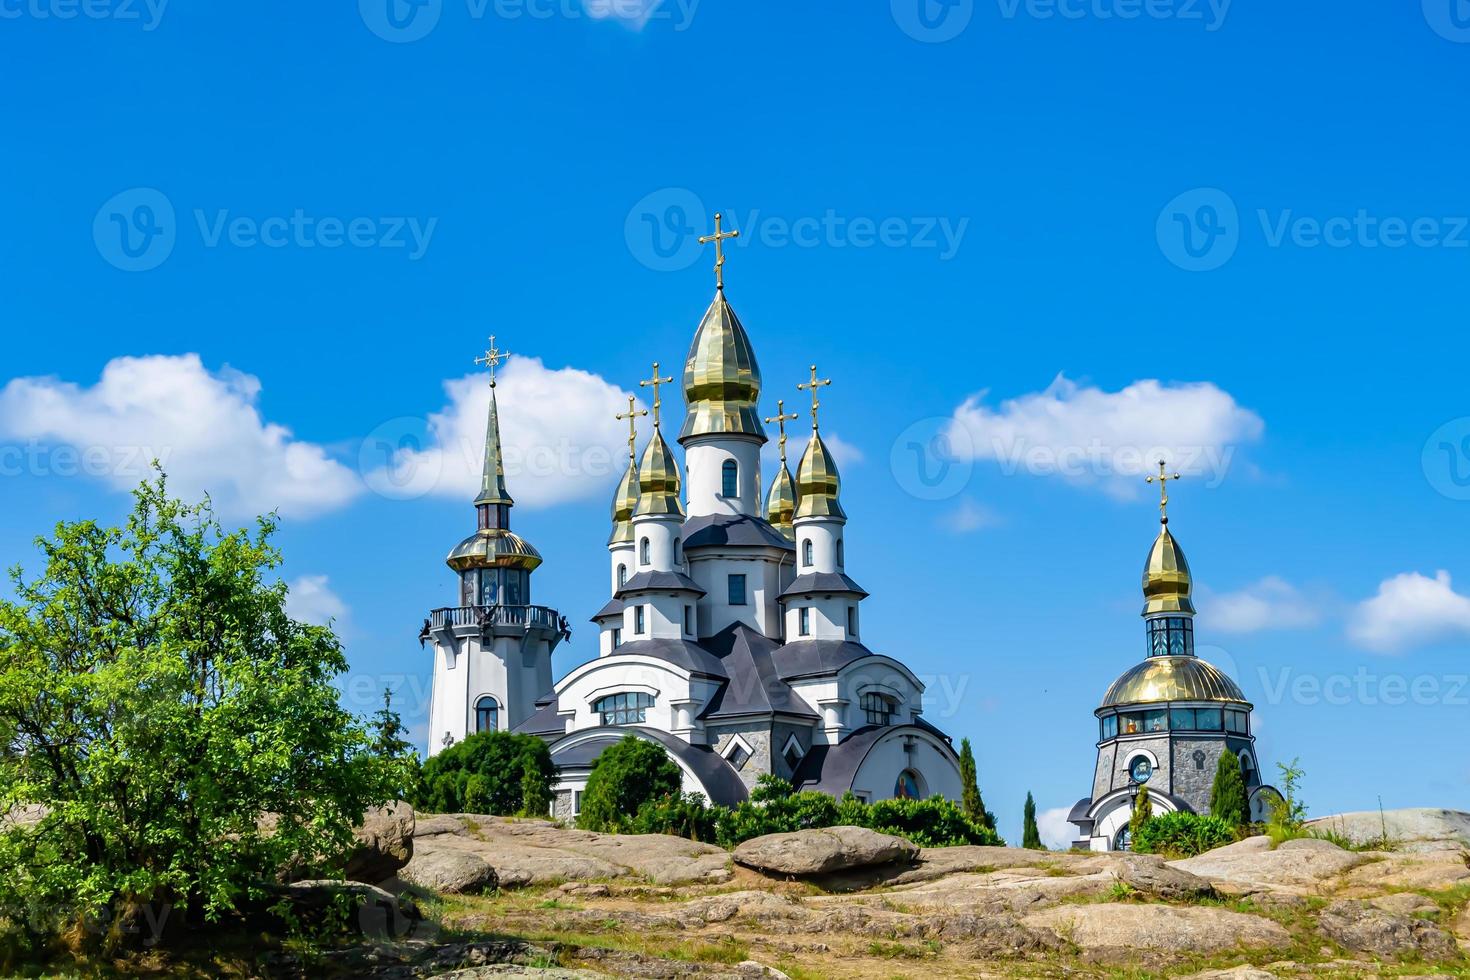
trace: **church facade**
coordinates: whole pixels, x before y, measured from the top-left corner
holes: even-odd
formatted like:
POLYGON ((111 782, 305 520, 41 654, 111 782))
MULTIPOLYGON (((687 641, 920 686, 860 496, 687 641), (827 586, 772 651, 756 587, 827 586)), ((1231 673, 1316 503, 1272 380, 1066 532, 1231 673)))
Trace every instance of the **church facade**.
POLYGON ((1101 851, 1129 849, 1129 823, 1140 789, 1146 785, 1154 814, 1181 812, 1208 814, 1214 777, 1222 753, 1233 753, 1240 758, 1253 821, 1265 820, 1276 790, 1263 782, 1252 730, 1252 707, 1235 680, 1196 654, 1191 572, 1183 551, 1169 528, 1167 482, 1172 479, 1161 462, 1158 480, 1161 488, 1161 529, 1149 552, 1143 575, 1146 657, 1112 682, 1096 711, 1098 738, 1092 793, 1075 804, 1068 818, 1081 832, 1073 847, 1101 851))
POLYGON ((599 632, 598 656, 552 683, 551 654, 570 632, 559 612, 533 603, 531 578, 542 557, 509 527, 513 502, 505 483, 493 384, 477 530, 451 552, 447 562, 459 577, 458 605, 433 610, 422 634, 434 656, 430 754, 476 731, 506 729, 546 738, 559 772, 553 812, 562 818, 576 815, 590 768, 603 750, 629 734, 659 745, 681 769, 685 789, 727 806, 745 799, 761 773, 774 773, 806 789, 867 799, 961 795, 959 763, 949 737, 922 717, 924 686, 905 662, 864 645, 861 608, 868 595, 847 571, 840 474, 820 431, 818 391, 830 383, 815 372, 797 387, 810 399, 811 433, 794 476, 786 462, 785 400, 769 418, 758 411, 764 384, 751 341, 725 295, 722 276, 697 329, 682 371, 683 418, 676 440, 683 452, 683 468, 663 431, 661 386, 675 383, 654 365, 652 415, 629 406, 629 460, 614 495, 608 551, 608 601, 592 618, 599 632), (779 429, 780 462, 769 482, 760 470, 768 423, 779 429), (652 423, 641 452, 637 452, 638 420, 652 423))

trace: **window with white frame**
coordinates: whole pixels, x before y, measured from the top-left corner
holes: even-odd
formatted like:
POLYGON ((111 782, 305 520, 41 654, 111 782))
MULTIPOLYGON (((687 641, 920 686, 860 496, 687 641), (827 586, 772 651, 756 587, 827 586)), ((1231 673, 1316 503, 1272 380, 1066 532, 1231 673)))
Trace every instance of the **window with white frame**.
POLYGON ((641 724, 646 722, 647 709, 653 705, 655 700, 653 696, 643 692, 624 692, 603 697, 593 703, 593 710, 600 715, 601 724, 606 726, 641 724))

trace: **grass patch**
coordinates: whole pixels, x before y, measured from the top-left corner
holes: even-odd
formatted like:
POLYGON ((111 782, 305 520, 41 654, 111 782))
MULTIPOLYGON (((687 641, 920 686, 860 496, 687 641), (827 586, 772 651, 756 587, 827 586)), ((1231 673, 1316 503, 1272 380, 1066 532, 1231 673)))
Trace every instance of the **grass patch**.
POLYGON ((876 958, 891 959, 920 959, 932 955, 936 950, 924 947, 894 942, 873 941, 868 944, 867 951, 868 955, 876 958))

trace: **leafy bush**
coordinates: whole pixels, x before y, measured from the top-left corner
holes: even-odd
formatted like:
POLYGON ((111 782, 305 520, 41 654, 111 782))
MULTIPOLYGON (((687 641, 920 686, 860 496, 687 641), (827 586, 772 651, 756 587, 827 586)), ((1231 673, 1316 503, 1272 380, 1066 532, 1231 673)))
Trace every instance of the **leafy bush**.
POLYGON ((422 810, 441 813, 464 812, 493 815, 545 816, 549 812, 551 787, 555 771, 547 743, 534 736, 498 731, 477 733, 447 748, 423 764, 420 782, 422 789, 415 803, 422 810))
POLYGON ((1224 820, 1237 829, 1250 823, 1250 813, 1243 771, 1239 757, 1228 749, 1221 753, 1211 790, 1210 813, 1224 820))
POLYGON ((1234 842, 1237 838, 1236 828, 1228 821, 1217 816, 1180 812, 1154 815, 1133 833, 1131 846, 1136 852, 1160 854, 1176 858, 1191 857, 1234 842))
POLYGON ((642 834, 667 834, 705 843, 716 842, 718 817, 723 808, 712 808, 706 805, 705 797, 698 793, 675 795, 645 802, 639 809, 631 824, 631 832, 642 834))
POLYGON ((624 832, 630 828, 639 810, 645 803, 678 796, 682 785, 682 773, 660 746, 630 734, 601 753, 591 770, 577 823, 582 829, 603 832, 624 832))
POLYGON ((936 796, 924 800, 894 799, 879 801, 867 807, 865 826, 880 832, 904 837, 922 847, 941 847, 965 845, 1003 846, 1004 842, 996 832, 981 822, 968 817, 960 806, 942 797, 936 796))

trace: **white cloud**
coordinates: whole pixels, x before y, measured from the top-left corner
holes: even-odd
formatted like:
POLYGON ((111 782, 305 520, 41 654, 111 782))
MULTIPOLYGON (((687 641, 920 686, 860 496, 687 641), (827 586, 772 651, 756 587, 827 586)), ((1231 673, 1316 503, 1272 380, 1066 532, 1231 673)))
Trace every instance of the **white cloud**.
POLYGON ((1073 840, 1077 839, 1078 828, 1067 821, 1071 807, 1060 807, 1045 810, 1038 814, 1037 823, 1042 843, 1052 849, 1069 849, 1073 840))
POLYGON ((956 533, 970 533, 997 525, 1000 519, 992 509, 969 498, 963 498, 956 508, 941 517, 940 524, 947 529, 956 533))
POLYGON ((1210 627, 1222 632, 1248 633, 1271 629, 1297 629, 1315 627, 1322 619, 1322 604, 1320 599, 1308 595, 1280 577, 1268 576, 1236 592, 1216 594, 1202 593, 1200 605, 1201 614, 1210 627))
MULTIPOLYGON (((609 494, 626 464, 626 425, 613 416, 627 410, 627 393, 597 375, 573 368, 548 369, 537 358, 513 357, 499 374, 497 396, 507 487, 519 505, 535 509, 609 494)), ((387 496, 407 498, 429 494, 471 501, 480 487, 490 393, 484 374, 472 374, 443 383, 449 403, 428 418, 429 445, 421 448, 410 442, 393 452, 389 465, 366 473, 369 485, 387 496)), ((670 438, 677 432, 681 408, 666 397, 664 422, 670 438)), ((640 419, 640 454, 649 432, 648 419, 640 419)))
POLYGON ((1383 653, 1400 653, 1410 648, 1449 638, 1470 636, 1470 598, 1454 592, 1449 572, 1440 569, 1433 580, 1417 572, 1400 574, 1381 583, 1376 595, 1359 603, 1353 612, 1348 625, 1348 637, 1362 648, 1383 653))
POLYGON ((156 458, 169 473, 171 491, 188 500, 208 493, 223 517, 244 517, 276 509, 286 516, 307 516, 346 505, 360 492, 361 484, 351 470, 328 457, 322 446, 294 439, 289 428, 263 420, 257 406, 261 385, 256 377, 227 368, 211 373, 196 355, 119 357, 107 363, 97 384, 87 388, 52 377, 17 378, 0 390, 0 435, 49 448, 31 455, 31 467, 39 473, 94 476, 117 488, 130 489, 149 476, 149 464, 156 458), (57 446, 73 447, 71 452, 57 453, 57 446))
POLYGON ((299 621, 317 625, 327 625, 335 621, 339 626, 347 619, 348 609, 344 601, 331 589, 326 575, 305 575, 288 582, 289 591, 286 606, 287 614, 299 621))
POLYGON ((619 22, 637 31, 641 31, 646 24, 665 6, 666 0, 584 0, 584 9, 591 20, 610 20, 619 22))
POLYGON ((1170 470, 1207 478, 1210 486, 1218 485, 1230 468, 1238 445, 1259 439, 1265 427, 1259 415, 1240 406, 1230 394, 1211 383, 1167 383, 1141 379, 1116 392, 1081 386, 1060 374, 1045 390, 1002 401, 997 409, 985 404, 987 391, 971 397, 956 409, 946 429, 952 452, 960 459, 995 459, 1005 475, 1059 476, 1077 485, 1098 487, 1115 496, 1134 498, 1142 489, 1142 476, 1155 471, 1158 459, 1166 459, 1170 470))

